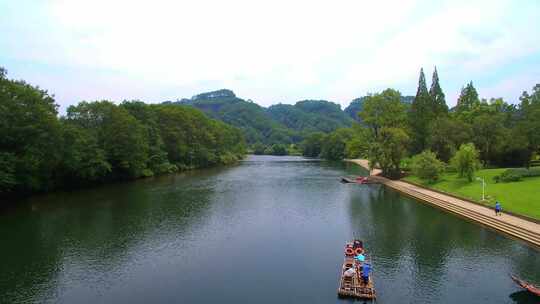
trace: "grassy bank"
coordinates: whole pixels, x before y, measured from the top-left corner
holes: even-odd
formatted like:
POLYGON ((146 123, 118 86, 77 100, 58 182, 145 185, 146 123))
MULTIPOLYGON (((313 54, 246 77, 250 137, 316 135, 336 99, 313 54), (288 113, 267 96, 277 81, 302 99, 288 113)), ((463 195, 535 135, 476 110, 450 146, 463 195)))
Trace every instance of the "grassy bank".
MULTIPOLYGON (((493 177, 502 173, 506 169, 485 169, 477 172, 475 176, 484 178, 486 183, 485 192, 486 190, 487 205, 493 206, 495 200, 499 200, 502 204, 504 210, 510 211, 519 214, 540 220, 540 177, 525 178, 521 181, 517 182, 503 183, 494 183, 493 177)), ((446 173, 441 177, 439 181, 433 184, 427 184, 415 176, 407 176, 404 180, 423 185, 427 187, 436 189, 480 202, 482 197, 482 182, 475 180, 469 183, 466 179, 460 178, 454 173, 446 173)))

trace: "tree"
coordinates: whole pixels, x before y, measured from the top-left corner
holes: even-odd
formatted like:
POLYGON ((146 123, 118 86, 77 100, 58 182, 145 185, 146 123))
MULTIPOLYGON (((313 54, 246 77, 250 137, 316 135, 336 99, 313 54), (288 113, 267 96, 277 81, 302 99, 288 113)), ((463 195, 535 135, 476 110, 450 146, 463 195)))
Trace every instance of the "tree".
POLYGON ((472 127, 473 133, 473 141, 476 147, 479 147, 480 159, 486 164, 495 159, 497 154, 500 153, 503 144, 502 139, 504 135, 504 130, 503 121, 500 113, 485 113, 474 116, 472 127))
POLYGON ((436 115, 444 115, 448 113, 448 107, 445 100, 445 95, 442 90, 440 86, 438 74, 436 67, 435 68, 432 77, 432 83, 430 89, 429 94, 432 100, 432 104, 434 105, 434 110, 436 115))
POLYGON ((428 146, 432 151, 436 153, 437 157, 443 161, 448 162, 458 148, 463 143, 470 142, 472 139, 472 129, 470 125, 459 120, 454 119, 451 117, 444 116, 436 119, 432 122, 429 128, 430 130, 427 141, 428 146))
POLYGON ((414 156, 412 160, 412 166, 411 164, 413 174, 417 176, 422 179, 432 183, 438 180, 440 175, 444 170, 444 163, 437 158, 436 154, 428 150, 426 150, 419 154, 414 156))
POLYGON ((525 91, 520 98, 521 104, 520 103, 521 118, 518 123, 517 127, 522 133, 526 135, 529 142, 528 147, 531 152, 540 153, 540 88, 540 84, 535 84, 530 95, 525 91))
POLYGON ((147 170, 148 156, 149 147, 148 138, 143 125, 124 108, 115 105, 109 101, 100 101, 98 102, 82 102, 76 106, 70 106, 67 111, 67 119, 68 121, 81 127, 91 129, 96 135, 101 147, 105 152, 107 160, 112 167, 112 172, 115 178, 128 179, 151 175, 154 173, 147 170))
POLYGON ((330 160, 342 160, 345 156, 345 152, 346 142, 350 140, 354 135, 353 130, 349 128, 341 128, 327 135, 324 140, 322 145, 321 152, 321 157, 330 160))
POLYGON ((362 140, 362 138, 355 136, 350 140, 346 142, 345 151, 345 156, 348 158, 355 158, 366 157, 368 148, 368 146, 366 142, 362 140))
POLYGON ((393 178, 398 178, 401 174, 400 164, 402 159, 407 155, 407 146, 410 141, 410 138, 404 130, 400 128, 385 127, 381 129, 378 139, 370 145, 368 152, 368 159, 372 168, 377 164, 379 165, 384 175, 393 178))
POLYGON ((480 101, 478 95, 478 93, 474 87, 472 81, 462 88, 459 98, 458 96, 457 104, 454 111, 458 114, 458 118, 462 119, 463 121, 470 122, 472 121, 473 111, 477 109, 480 105, 480 101))
POLYGON ((400 163, 402 158, 406 155, 408 146, 410 139, 405 130, 406 114, 404 105, 401 102, 401 95, 398 91, 391 89, 387 89, 379 94, 371 95, 366 97, 363 110, 359 114, 368 130, 365 134, 366 141, 368 144, 367 155, 372 167, 378 164, 382 170, 384 175, 391 177, 396 177, 400 175, 400 163))
POLYGON ((148 141, 148 159, 147 168, 154 174, 158 174, 174 172, 177 168, 169 162, 168 157, 163 140, 160 133, 157 112, 150 106, 141 101, 135 100, 133 101, 126 101, 122 102, 121 107, 125 109, 143 125, 145 136, 148 141))
POLYGON ((266 147, 262 143, 258 142, 253 145, 253 150, 255 155, 263 155, 266 147))
POLYGON ((469 182, 473 181, 474 172, 480 168, 479 156, 479 152, 475 148, 474 144, 470 143, 466 144, 462 144, 459 149, 451 160, 451 164, 457 171, 460 177, 466 177, 469 182))
MULTIPOLYGON (((436 117, 438 106, 434 104, 434 100, 427 89, 423 68, 420 72, 419 82, 417 92, 409 113, 409 122, 412 132, 412 146, 411 146, 413 153, 417 153, 423 150, 427 147, 428 128, 431 122, 436 117)), ((439 90, 438 83, 438 77, 435 73, 434 75, 437 81, 435 85, 439 90)), ((435 92, 435 88, 433 88, 434 94, 438 94, 442 93, 442 89, 440 92, 435 92)), ((436 96, 440 99, 442 96, 436 96)), ((444 102, 444 94, 442 97, 444 102)))
POLYGON ((73 185, 90 183, 99 181, 104 179, 107 175, 111 173, 112 168, 110 164, 107 160, 105 151, 100 147, 97 138, 92 131, 81 127, 67 121, 63 119, 63 145, 62 150, 63 152, 62 163, 59 175, 63 175, 63 183, 66 185, 73 185))
POLYGON ((369 143, 369 130, 363 126, 357 123, 355 123, 352 128, 354 133, 352 138, 346 142, 345 153, 346 158, 364 158, 368 157, 369 143))
POLYGON ((287 147, 286 145, 282 144, 275 144, 271 146, 271 155, 280 156, 284 156, 288 154, 287 147))
POLYGON ((10 193, 14 189, 17 184, 15 173, 15 169, 16 159, 13 153, 0 152, 0 195, 10 193))
POLYGON ((317 157, 321 154, 322 146, 325 136, 325 134, 321 132, 315 132, 306 137, 306 138, 300 145, 302 151, 302 155, 308 157, 317 157))
POLYGON ((54 174, 61 161, 61 126, 57 118, 57 107, 53 97, 46 91, 30 85, 23 81, 7 80, 5 68, 0 70, 0 159, 3 167, 0 171, 0 192, 14 191, 20 193, 26 193, 36 191, 44 191, 54 188, 56 182, 54 174))
POLYGON ((373 136, 378 137, 381 128, 386 127, 405 127, 406 117, 405 107, 401 101, 401 96, 400 92, 392 89, 387 89, 378 94, 365 96, 364 106, 361 112, 358 114, 366 126, 370 129, 373 136))

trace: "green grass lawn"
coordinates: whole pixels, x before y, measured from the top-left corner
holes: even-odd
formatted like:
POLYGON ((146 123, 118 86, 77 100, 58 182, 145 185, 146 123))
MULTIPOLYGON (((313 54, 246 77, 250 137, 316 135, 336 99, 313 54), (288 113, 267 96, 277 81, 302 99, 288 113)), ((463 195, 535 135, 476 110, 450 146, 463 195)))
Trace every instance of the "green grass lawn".
MULTIPOLYGON (((486 183, 486 197, 489 201, 488 205, 493 206, 496 199, 500 201, 504 210, 534 218, 540 220, 540 177, 535 177, 523 178, 520 182, 500 183, 495 183, 492 178, 507 169, 485 169, 476 172, 476 176, 484 178, 486 183)), ((439 181, 433 184, 427 184, 415 176, 406 176, 404 180, 424 185, 425 186, 474 200, 480 202, 482 197, 482 182, 475 180, 469 183, 465 178, 458 178, 457 174, 453 173, 446 173, 441 177, 439 181)))

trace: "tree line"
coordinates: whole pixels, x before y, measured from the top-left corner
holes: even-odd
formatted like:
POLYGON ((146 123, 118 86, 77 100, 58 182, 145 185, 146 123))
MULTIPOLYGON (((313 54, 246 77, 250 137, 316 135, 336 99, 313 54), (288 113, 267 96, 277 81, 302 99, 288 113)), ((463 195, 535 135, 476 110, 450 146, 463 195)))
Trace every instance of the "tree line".
POLYGON ((436 159, 446 163, 456 163, 453 159, 460 150, 472 150, 483 167, 512 167, 527 166, 534 155, 540 154, 540 91, 540 85, 536 85, 531 92, 524 91, 517 105, 507 103, 502 98, 480 99, 472 81, 463 87, 455 107, 449 109, 439 82, 439 77, 435 68, 429 91, 422 68, 416 95, 411 105, 401 102, 402 97, 399 91, 390 89, 365 97, 359 116, 361 123, 347 129, 340 129, 328 134, 315 133, 305 139, 301 145, 304 156, 319 156, 329 159, 336 159, 360 157, 368 158, 372 164, 380 166, 385 175, 396 177, 400 175, 404 160, 415 155, 425 152, 432 152, 436 159))
POLYGON ((5 69, 0 69, 0 196, 18 195, 120 180, 128 180, 194 168, 233 163, 245 155, 245 141, 239 129, 208 117, 200 111, 191 107, 176 105, 153 105, 138 101, 125 101, 118 105, 106 100, 89 102, 84 101, 69 107, 65 116, 58 117, 58 107, 53 96, 46 91, 20 80, 8 80, 5 69))

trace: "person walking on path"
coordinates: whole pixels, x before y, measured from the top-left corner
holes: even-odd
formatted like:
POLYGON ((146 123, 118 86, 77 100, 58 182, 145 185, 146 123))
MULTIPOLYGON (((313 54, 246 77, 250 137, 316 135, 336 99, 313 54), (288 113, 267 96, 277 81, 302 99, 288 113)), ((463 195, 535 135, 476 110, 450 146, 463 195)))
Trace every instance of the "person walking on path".
POLYGON ((498 216, 503 215, 501 214, 502 208, 500 202, 496 201, 495 208, 495 215, 498 216))

